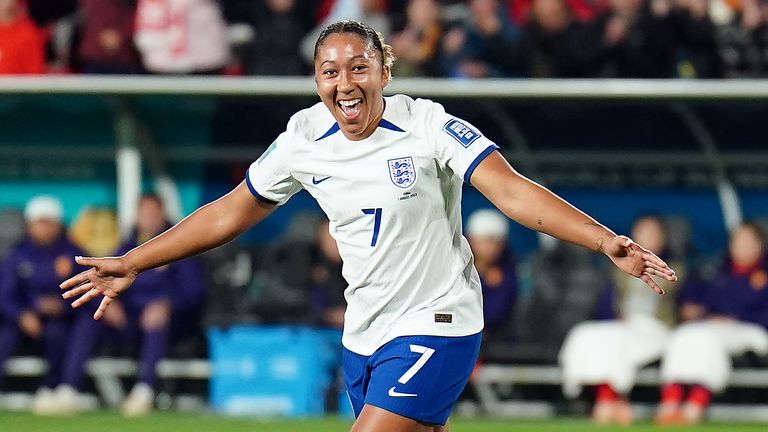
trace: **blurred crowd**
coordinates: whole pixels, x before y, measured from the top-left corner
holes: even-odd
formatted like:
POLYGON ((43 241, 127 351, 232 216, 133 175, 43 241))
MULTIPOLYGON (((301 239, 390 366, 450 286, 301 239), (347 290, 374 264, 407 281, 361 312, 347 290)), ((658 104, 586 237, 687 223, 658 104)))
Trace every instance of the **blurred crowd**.
MULTIPOLYGON (((734 366, 768 367, 768 263, 762 225, 748 222, 733 228, 727 250, 703 259, 691 256, 689 234, 678 218, 652 214, 636 218, 630 236, 666 260, 679 273, 680 283, 662 283, 667 295, 659 296, 638 280, 613 269, 591 251, 565 243, 545 242, 529 257, 517 258, 509 246, 509 220, 494 209, 477 209, 465 221, 465 233, 472 248, 483 288, 485 328, 480 362, 561 364, 564 395, 578 398, 586 386, 594 390, 593 419, 599 423, 629 424, 634 418, 629 398, 640 368, 659 362, 662 383, 656 421, 665 424, 701 423, 712 398, 725 390, 734 366)), ((0 250, 0 364, 24 351, 45 357, 49 365, 34 399, 33 410, 41 415, 77 412, 86 361, 93 356, 135 356, 139 366, 133 387, 120 408, 127 417, 147 414, 154 406, 158 383, 156 363, 165 356, 205 357, 203 327, 239 323, 301 324, 341 330, 345 307, 341 257, 325 220, 315 213, 297 215, 278 242, 252 250, 236 242, 203 255, 142 273, 126 294, 112 304, 100 322, 92 319, 96 304, 73 310, 60 296, 58 283, 82 270, 72 261, 75 255, 122 254, 170 226, 161 198, 147 193, 138 202, 135 227, 121 240, 114 211, 100 208, 84 208, 68 228, 64 225, 62 203, 53 196, 38 196, 28 202, 21 216, 19 230, 4 216, 0 250)), ((0 394, 3 390, 3 377, 0 373, 0 394)))
POLYGON ((329 22, 344 19, 363 20, 379 30, 393 46, 397 60, 394 75, 463 78, 506 77, 563 78, 693 78, 760 77, 768 74, 768 3, 761 0, 312 0, 0 0, 0 74, 74 73, 109 74, 305 75, 312 72, 313 43, 320 29, 329 22))

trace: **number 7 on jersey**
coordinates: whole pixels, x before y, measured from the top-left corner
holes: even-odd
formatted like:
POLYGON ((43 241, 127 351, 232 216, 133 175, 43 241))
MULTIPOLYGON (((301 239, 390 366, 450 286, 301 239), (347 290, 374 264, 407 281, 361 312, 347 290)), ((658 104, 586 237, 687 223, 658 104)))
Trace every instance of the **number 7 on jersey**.
POLYGON ((372 238, 370 247, 375 247, 377 242, 381 225, 382 208, 370 208, 368 209, 362 209, 362 213, 369 215, 374 215, 374 226, 372 238))

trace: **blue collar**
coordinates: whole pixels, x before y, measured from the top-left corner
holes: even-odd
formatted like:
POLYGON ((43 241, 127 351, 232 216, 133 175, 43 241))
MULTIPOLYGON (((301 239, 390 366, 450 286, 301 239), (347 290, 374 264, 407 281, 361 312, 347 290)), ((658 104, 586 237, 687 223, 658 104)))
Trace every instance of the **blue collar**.
MULTIPOLYGON (((406 132, 401 128, 387 120, 382 118, 379 123, 378 127, 398 132, 406 132)), ((321 136, 314 141, 319 141, 332 135, 340 130, 338 123, 337 122, 332 125, 330 129, 321 136)))

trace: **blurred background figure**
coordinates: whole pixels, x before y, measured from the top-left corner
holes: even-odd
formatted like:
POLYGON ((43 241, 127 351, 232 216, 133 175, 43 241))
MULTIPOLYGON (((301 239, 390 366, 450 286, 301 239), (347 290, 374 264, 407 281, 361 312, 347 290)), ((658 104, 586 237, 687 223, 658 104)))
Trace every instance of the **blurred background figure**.
POLYGON ((19 0, 0 0, 0 74, 42 74, 46 72, 45 61, 45 39, 42 32, 28 16, 23 2, 19 0))
POLYGON ((522 64, 522 74, 527 77, 540 78, 556 78, 583 77, 586 73, 584 69, 580 46, 584 35, 583 24, 573 19, 572 12, 564 0, 533 0, 528 21, 523 31, 520 44, 519 57, 522 64))
POLYGON ((470 15, 467 22, 453 29, 446 35, 445 50, 448 58, 448 76, 472 78, 503 77, 517 77, 521 76, 520 67, 520 61, 517 54, 521 30, 508 20, 502 4, 497 0, 469 0, 469 7, 470 15))
POLYGON ((78 51, 82 72, 93 74, 138 74, 144 72, 138 52, 134 44, 134 24, 136 13, 136 0, 79 0, 79 7, 81 18, 81 38, 78 51))
MULTIPOLYGON (((157 382, 156 364, 168 351, 171 336, 172 314, 176 316, 178 330, 192 332, 198 325, 204 298, 201 269, 195 258, 147 271, 134 282, 138 288, 134 293, 122 297, 114 303, 115 308, 103 317, 104 323, 110 328, 108 334, 117 334, 120 344, 134 346, 140 341, 138 380, 121 406, 121 412, 127 416, 138 416, 147 414, 152 410, 157 382)), ((151 238, 169 227, 162 201, 157 195, 145 195, 140 198, 137 210, 136 226, 130 238, 124 242, 116 254, 122 254, 151 238)))
POLYGON ((138 0, 136 19, 135 42, 141 56, 144 67, 152 73, 167 74, 220 74, 230 61, 229 40, 226 25, 218 2, 214 0, 138 0))
POLYGON ((484 332, 484 340, 488 341, 493 339, 497 332, 509 322, 513 320, 512 313, 518 294, 518 282, 514 259, 508 245, 508 234, 509 224, 508 219, 498 211, 489 209, 481 209, 472 213, 467 222, 466 233, 475 261, 475 265, 480 276, 483 296, 484 332))
POLYGON ((121 241, 116 211, 110 208, 100 207, 91 207, 89 206, 82 209, 71 224, 68 231, 69 238, 81 249, 89 256, 102 256, 112 254, 119 246, 121 241))
POLYGON ((724 74, 724 66, 720 56, 718 42, 718 28, 710 18, 710 0, 673 0, 671 4, 670 16, 674 28, 677 46, 676 76, 686 78, 722 78, 724 74))
POLYGON ((316 26, 304 36, 301 45, 302 58, 307 65, 314 66, 314 45, 322 29, 334 22, 351 19, 365 22, 384 36, 385 40, 389 40, 390 32, 390 20, 388 15, 387 0, 332 0, 323 2, 319 8, 321 16, 316 26))
POLYGON ((73 311, 61 297, 59 283, 83 269, 75 265, 73 257, 83 253, 65 237, 62 221, 63 211, 61 203, 56 198, 49 196, 38 196, 28 202, 25 209, 26 235, 22 240, 9 254, 0 273, 0 313, 2 326, 0 330, 0 367, 11 356, 18 346, 22 336, 41 342, 48 369, 43 381, 36 394, 32 410, 40 414, 51 414, 55 397, 53 389, 69 379, 72 374, 78 375, 83 364, 72 364, 69 359, 67 334, 78 334, 71 326, 78 325, 77 321, 92 321, 89 310, 73 311))
MULTIPOLYGON (((563 388, 568 397, 577 397, 583 385, 597 385, 596 398, 592 415, 594 421, 599 424, 630 424, 634 417, 627 397, 635 383, 637 372, 643 367, 661 357, 671 328, 675 323, 675 312, 676 284, 666 282, 662 283, 666 295, 660 296, 632 278, 613 272, 613 289, 608 291, 608 311, 602 314, 613 318, 608 320, 584 322, 575 326, 567 336, 560 354, 560 361, 563 371, 563 388)), ((644 245, 675 268, 679 278, 683 277, 685 270, 682 262, 672 259, 669 252, 666 231, 663 220, 657 216, 642 216, 634 222, 630 238, 644 245)))
POLYGON ((768 270, 766 264, 764 234, 756 224, 745 223, 731 231, 728 255, 724 262, 713 271, 704 270, 698 282, 687 285, 681 294, 681 318, 687 321, 677 328, 671 336, 662 360, 661 377, 664 384, 661 394, 661 401, 656 417, 657 422, 664 424, 694 424, 702 421, 713 394, 724 391, 733 366, 732 358, 750 351, 765 356, 768 352, 768 270))
POLYGON ((596 17, 588 26, 589 35, 582 49, 589 69, 589 76, 605 78, 672 78, 675 73, 675 59, 676 49, 674 29, 670 16, 670 6, 667 0, 611 0, 609 9, 596 17))
POLYGON ((342 274, 342 261, 336 241, 329 233, 329 224, 328 220, 322 220, 318 226, 317 231, 317 240, 318 254, 317 263, 313 266, 310 285, 310 305, 314 323, 324 327, 329 327, 341 330, 343 326, 346 307, 344 292, 348 285, 342 274))
POLYGON ((247 49, 245 55, 245 72, 249 75, 270 75, 274 76, 297 75, 304 75, 308 69, 300 58, 299 48, 304 35, 308 30, 302 21, 295 0, 265 0, 261 8, 256 9, 252 19, 255 32, 253 41, 247 49))
POLYGON ((396 60, 393 72, 393 76, 438 76, 438 63, 443 33, 443 26, 441 21, 439 1, 431 0, 413 0, 408 3, 406 10, 406 20, 404 28, 392 35, 391 42, 396 60))

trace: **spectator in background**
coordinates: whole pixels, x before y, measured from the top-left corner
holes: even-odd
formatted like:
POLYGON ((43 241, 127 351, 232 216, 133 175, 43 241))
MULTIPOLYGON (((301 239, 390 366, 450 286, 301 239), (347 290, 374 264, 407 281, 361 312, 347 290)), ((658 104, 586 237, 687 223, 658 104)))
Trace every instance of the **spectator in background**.
POLYGON ((670 17, 670 6, 667 0, 610 0, 610 9, 598 16, 588 27, 589 35, 582 48, 582 53, 585 57, 589 76, 604 78, 671 78, 675 76, 675 62, 676 48, 674 30, 670 17))
POLYGON ((520 47, 520 59, 522 63, 522 72, 524 76, 538 78, 559 78, 580 77, 584 76, 580 47, 584 31, 580 23, 574 20, 571 12, 564 0, 533 0, 528 23, 523 32, 520 47))
POLYGON ((731 357, 750 351, 763 355, 768 354, 768 270, 765 253, 765 237, 757 225, 745 223, 731 231, 729 246, 729 255, 724 264, 710 274, 705 273, 699 283, 687 285, 681 294, 681 318, 689 321, 676 328, 671 336, 662 360, 661 379, 664 384, 661 394, 661 401, 656 417, 657 422, 664 424, 694 424, 702 421, 713 393, 721 392, 726 386, 732 367, 731 357), (688 394, 686 399, 684 386, 688 386, 688 394))
POLYGON ((332 5, 328 14, 319 22, 317 26, 305 35, 301 44, 301 50, 302 56, 306 64, 310 66, 314 64, 314 50, 315 42, 321 31, 328 25, 334 22, 345 20, 354 20, 365 23, 376 29, 385 38, 389 38, 391 26, 387 6, 387 0, 337 0, 331 1, 332 5))
POLYGON ((136 0, 79 0, 79 6, 82 17, 81 32, 81 39, 78 51, 82 72, 92 74, 138 74, 143 72, 141 61, 133 41, 134 33, 134 24, 136 9, 136 0))
POLYGON ((470 14, 469 22, 454 28, 446 36, 444 47, 448 59, 447 70, 449 76, 473 78, 498 77, 511 77, 520 76, 520 60, 517 55, 519 40, 521 31, 508 20, 502 6, 498 0, 469 0, 470 14))
POLYGON ((342 261, 336 241, 329 233, 329 222, 325 220, 318 225, 317 234, 317 241, 319 252, 318 262, 313 266, 310 285, 311 308, 314 322, 322 326, 335 328, 341 330, 343 326, 346 307, 344 292, 348 285, 342 274, 342 261))
POLYGON ((296 0, 265 0, 263 9, 259 10, 253 18, 255 30, 254 41, 247 50, 245 64, 245 72, 250 75, 272 75, 276 76, 295 75, 304 75, 308 70, 301 58, 299 51, 300 45, 306 31, 303 27, 297 8, 296 0))
POLYGON ((45 39, 41 31, 28 16, 21 0, 0 0, 0 74, 42 74, 46 72, 44 47, 45 39))
POLYGON ((439 3, 435 0, 413 0, 408 3, 406 11, 406 24, 402 30, 392 35, 391 42, 394 55, 398 60, 395 64, 393 72, 394 76, 436 76, 438 72, 438 62, 439 49, 443 33, 443 26, 441 22, 439 3))
MULTIPOLYGON (((604 1, 600 0, 563 0, 570 15, 580 22, 588 21, 594 18, 597 12, 605 6, 604 1)), ((522 27, 526 25, 529 21, 535 0, 506 0, 510 20, 517 26, 522 27)))
POLYGON ((467 238, 475 258, 475 266, 480 276, 483 298, 484 334, 485 339, 493 338, 497 331, 506 325, 512 318, 512 311, 518 295, 518 283, 516 271, 512 254, 507 245, 508 235, 508 219, 496 210, 482 209, 472 213, 467 222, 467 238))
POLYGON ((117 215, 114 209, 94 207, 87 206, 80 211, 75 219, 71 224, 69 228, 69 236, 72 241, 88 255, 107 255, 115 251, 119 246, 121 241, 117 215))
POLYGON ((717 37, 724 65, 726 77, 733 78, 745 77, 752 78, 764 76, 768 73, 768 4, 760 0, 743 0, 739 2, 724 0, 712 0, 708 9, 710 18, 717 27, 717 37))
MULTIPOLYGON (((599 424, 630 424, 633 420, 633 414, 627 396, 634 386, 637 372, 644 366, 659 359, 662 354, 671 328, 675 323, 675 308, 676 284, 660 281, 666 293, 663 297, 638 291, 636 282, 614 271, 613 278, 615 290, 611 290, 609 314, 615 319, 600 321, 589 321, 576 325, 567 336, 560 354, 560 362, 563 369, 563 386, 566 394, 571 397, 577 396, 582 385, 597 385, 596 399, 592 415, 594 421, 599 424)), ((636 220, 632 229, 632 237, 668 262, 670 258, 667 246, 667 234, 662 219, 656 216, 644 216, 636 220)), ((684 272, 682 262, 673 261, 679 276, 684 272)))
POLYGON ((68 351, 78 344, 69 340, 68 334, 77 335, 82 324, 88 325, 93 310, 73 311, 61 297, 58 287, 59 283, 81 270, 72 263, 71 255, 83 255, 78 248, 68 241, 64 233, 62 222, 63 213, 61 203, 55 198, 48 196, 39 196, 30 200, 25 208, 26 236, 10 253, 3 265, 0 280, 0 371, 5 362, 13 353, 23 335, 42 342, 48 369, 41 386, 37 391, 33 404, 33 411, 40 414, 53 414, 52 405, 55 398, 53 390, 63 381, 67 381, 73 372, 76 376, 82 368, 82 363, 71 364, 68 351))
POLYGON ((717 37, 717 28, 709 17, 709 0, 675 0, 671 12, 671 17, 675 32, 676 41, 678 45, 677 62, 677 76, 685 78, 723 78, 723 64, 718 50, 717 37))
POLYGON ((218 3, 214 0, 138 0, 136 24, 135 40, 145 68, 152 73, 165 74, 219 74, 228 64, 230 59, 229 42, 226 24, 218 3))
MULTIPOLYGON (((197 261, 192 259, 160 267, 147 272, 135 281, 139 288, 135 292, 121 298, 114 310, 104 316, 107 325, 118 332, 121 340, 130 343, 141 337, 138 378, 120 410, 125 416, 141 416, 149 413, 153 407, 155 388, 157 383, 156 364, 167 353, 172 325, 172 314, 178 314, 175 320, 192 325, 197 323, 199 316, 195 316, 202 306, 204 291, 201 272, 197 261)), ((145 242, 170 226, 166 218, 164 207, 159 197, 155 195, 143 195, 139 202, 137 210, 136 227, 131 236, 121 247, 117 254, 122 254, 145 242)))

